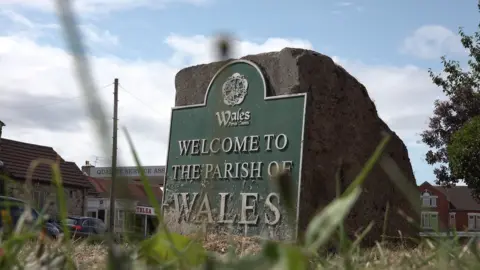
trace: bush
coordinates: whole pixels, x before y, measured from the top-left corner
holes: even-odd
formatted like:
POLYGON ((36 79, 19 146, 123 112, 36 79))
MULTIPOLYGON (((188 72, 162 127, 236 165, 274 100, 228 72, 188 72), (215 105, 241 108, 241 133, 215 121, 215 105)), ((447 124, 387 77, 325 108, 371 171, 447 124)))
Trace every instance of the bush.
POLYGON ((468 186, 476 191, 477 194, 480 194, 480 120, 480 116, 471 119, 461 128, 453 134, 451 141, 447 148, 447 151, 449 159, 449 165, 452 172, 457 179, 463 179, 468 186))

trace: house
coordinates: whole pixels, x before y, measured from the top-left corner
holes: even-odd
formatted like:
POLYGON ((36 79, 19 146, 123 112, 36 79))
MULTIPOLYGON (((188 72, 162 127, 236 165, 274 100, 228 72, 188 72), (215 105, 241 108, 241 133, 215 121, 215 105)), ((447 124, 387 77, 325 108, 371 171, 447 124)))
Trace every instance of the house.
POLYGON ((425 182, 419 186, 422 209, 421 214, 421 226, 423 230, 423 235, 427 235, 435 231, 439 232, 456 231, 460 235, 466 236, 480 234, 480 204, 471 196, 471 189, 465 186, 457 186, 449 188, 431 185, 430 183, 425 182))
MULTIPOLYGON (((157 225, 155 209, 150 205, 149 200, 143 185, 137 182, 129 182, 128 187, 129 195, 128 199, 124 198, 117 198, 115 206, 115 232, 130 232, 136 229, 142 231, 145 236, 150 234, 156 229, 157 225)), ((91 177, 87 177, 95 188, 96 193, 88 196, 87 201, 87 215, 101 219, 107 224, 109 223, 110 191, 111 180, 97 178, 91 177)), ((160 185, 150 184, 155 200, 161 205, 163 193, 160 185)))
POLYGON ((0 160, 3 165, 2 173, 14 181, 2 181, 2 193, 6 195, 32 202, 33 206, 40 210, 45 207, 46 213, 53 215, 58 215, 59 206, 56 195, 57 191, 56 187, 52 182, 52 170, 50 165, 46 164, 40 164, 36 167, 31 176, 32 189, 28 192, 28 185, 25 184, 29 178, 29 168, 35 160, 43 159, 53 161, 59 165, 64 189, 64 196, 68 214, 73 215, 84 215, 86 210, 85 197, 88 191, 92 189, 92 186, 78 166, 73 162, 66 161, 51 147, 22 142, 4 138, 0 138, 0 160))

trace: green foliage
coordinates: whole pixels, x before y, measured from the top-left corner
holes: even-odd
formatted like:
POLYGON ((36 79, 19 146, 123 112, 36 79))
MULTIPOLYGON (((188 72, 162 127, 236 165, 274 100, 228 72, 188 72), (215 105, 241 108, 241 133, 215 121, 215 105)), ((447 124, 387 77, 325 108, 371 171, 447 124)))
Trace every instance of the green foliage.
POLYGON ((330 238, 332 234, 344 220, 360 195, 360 188, 356 188, 344 197, 340 197, 327 206, 325 208, 320 214, 313 218, 308 227, 306 233, 306 243, 309 249, 314 252, 324 245, 330 238))
POLYGON ((480 94, 479 90, 480 82, 480 31, 477 30, 473 35, 467 35, 461 27, 459 32, 463 46, 469 53, 468 70, 463 69, 459 61, 447 60, 444 55, 441 59, 443 66, 443 73, 436 74, 429 70, 430 76, 434 84, 441 88, 447 99, 445 100, 436 100, 434 104, 435 108, 429 122, 429 127, 421 134, 423 143, 429 146, 431 150, 426 153, 426 160, 429 164, 438 166, 434 169, 437 184, 449 186, 457 183, 461 178, 456 174, 451 171, 450 157, 446 148, 450 143, 453 134, 472 118, 480 115, 480 94))
POLYGON ((177 268, 188 269, 198 266, 204 263, 206 258, 206 252, 200 243, 185 236, 178 234, 171 233, 170 236, 171 242, 165 232, 159 232, 149 239, 147 239, 140 243, 139 248, 139 258, 147 260, 147 264, 164 264, 172 266, 177 266, 177 268), (181 251, 179 252, 174 252, 174 250, 181 251))
POLYGON ((449 157, 450 166, 452 174, 457 178, 464 180, 468 186, 476 189, 476 193, 480 195, 480 116, 477 116, 468 121, 463 127, 453 134, 450 143, 447 148, 447 152, 449 157))

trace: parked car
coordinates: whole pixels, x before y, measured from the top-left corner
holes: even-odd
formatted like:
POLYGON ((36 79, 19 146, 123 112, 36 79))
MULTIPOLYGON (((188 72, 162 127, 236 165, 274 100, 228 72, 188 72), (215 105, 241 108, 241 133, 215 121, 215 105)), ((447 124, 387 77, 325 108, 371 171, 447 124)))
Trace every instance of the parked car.
POLYGON ((105 234, 107 230, 105 223, 101 220, 97 218, 89 217, 69 216, 65 222, 67 226, 70 230, 72 236, 80 237, 99 236, 105 234))
POLYGON ((61 223, 54 218, 49 218, 47 221, 50 225, 56 227, 60 232, 61 234, 63 231, 63 227, 62 229, 61 223))
MULTIPOLYGON (((4 222, 3 218, 7 217, 11 220, 11 224, 14 228, 16 226, 19 219, 24 212, 27 206, 27 202, 12 197, 0 196, 0 211, 3 215, 0 215, 0 228, 3 228, 4 222)), ((57 238, 61 232, 56 225, 48 221, 44 221, 42 225, 42 230, 47 235, 52 238, 57 238)), ((33 225, 37 221, 40 216, 39 212, 30 206, 32 218, 33 225)))

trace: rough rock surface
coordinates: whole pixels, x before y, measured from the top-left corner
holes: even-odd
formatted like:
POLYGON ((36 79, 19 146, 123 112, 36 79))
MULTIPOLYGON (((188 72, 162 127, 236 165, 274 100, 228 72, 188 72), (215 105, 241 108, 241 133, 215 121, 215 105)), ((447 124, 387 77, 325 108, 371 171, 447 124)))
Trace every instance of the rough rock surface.
MULTIPOLYGON (((314 51, 290 48, 286 48, 278 52, 250 55, 242 58, 256 63, 262 70, 267 81, 269 95, 281 95, 293 93, 308 92, 307 101, 301 196, 299 228, 301 233, 314 215, 335 198, 336 190, 335 175, 339 167, 339 160, 343 162, 343 174, 341 185, 344 190, 356 177, 381 140, 383 132, 388 132, 392 137, 384 154, 390 156, 397 164, 411 185, 417 187, 406 147, 400 138, 379 118, 375 106, 363 85, 330 58, 314 51)), ((368 176, 364 185, 362 194, 346 221, 345 227, 351 236, 368 225, 370 221, 374 221, 374 227, 365 239, 363 244, 370 245, 381 238, 387 202, 390 207, 387 222, 386 235, 396 237, 401 233, 402 237, 418 237, 418 230, 407 221, 405 217, 398 214, 398 208, 418 222, 418 216, 407 200, 389 179, 378 163, 368 176)), ((217 71, 228 62, 224 61, 184 68, 175 77, 176 92, 176 106, 188 105, 202 103, 209 83, 217 71)))

